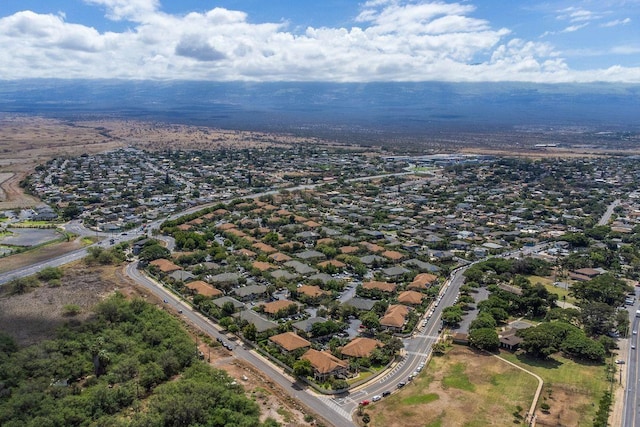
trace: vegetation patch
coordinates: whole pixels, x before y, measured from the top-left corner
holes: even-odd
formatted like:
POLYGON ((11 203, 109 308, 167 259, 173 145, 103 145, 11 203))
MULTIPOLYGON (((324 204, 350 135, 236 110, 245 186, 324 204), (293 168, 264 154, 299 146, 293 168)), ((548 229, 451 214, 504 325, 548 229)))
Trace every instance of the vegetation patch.
POLYGON ((273 419, 261 424, 259 420, 259 406, 245 396, 242 387, 224 372, 210 367, 197 359, 192 341, 175 318, 140 299, 126 300, 122 294, 117 293, 96 306, 94 319, 90 322, 69 324, 59 330, 55 339, 19 349, 7 335, 0 338, 0 382, 3 392, 0 398, 0 425, 34 425, 46 419, 50 425, 78 426, 91 424, 100 425, 142 426, 151 425, 233 425, 274 426, 273 419))
POLYGON ((515 354, 504 352, 503 357, 539 375, 545 383, 545 388, 539 402, 540 410, 543 404, 549 405, 548 409, 537 414, 544 420, 560 422, 564 425, 591 425, 598 409, 597 403, 608 389, 610 384, 607 379, 605 366, 601 364, 580 362, 555 354, 547 360, 542 360, 522 354, 515 354))
POLYGON ((447 376, 443 378, 442 382, 445 387, 450 387, 468 391, 474 391, 475 387, 470 381, 468 377, 465 372, 466 367, 463 363, 458 363, 453 365, 447 376))
POLYGON ((433 402, 439 399, 439 395, 435 393, 428 393, 430 394, 411 396, 406 398, 402 400, 402 404, 410 405, 425 404, 433 402))

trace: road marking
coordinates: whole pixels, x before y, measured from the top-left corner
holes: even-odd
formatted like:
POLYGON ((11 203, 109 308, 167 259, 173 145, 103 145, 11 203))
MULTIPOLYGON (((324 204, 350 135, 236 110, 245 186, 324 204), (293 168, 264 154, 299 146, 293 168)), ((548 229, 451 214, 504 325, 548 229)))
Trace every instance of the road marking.
POLYGON ((428 353, 416 352, 407 352, 407 354, 423 356, 424 357, 428 357, 429 354, 428 353))
POLYGON ((340 406, 334 402, 332 398, 328 398, 324 397, 322 398, 321 398, 328 407, 332 410, 341 416, 349 420, 351 420, 351 414, 345 410, 340 406))
POLYGON ((438 339, 439 337, 439 335, 424 335, 418 334, 420 335, 416 335, 416 337, 425 338, 434 339, 438 339))

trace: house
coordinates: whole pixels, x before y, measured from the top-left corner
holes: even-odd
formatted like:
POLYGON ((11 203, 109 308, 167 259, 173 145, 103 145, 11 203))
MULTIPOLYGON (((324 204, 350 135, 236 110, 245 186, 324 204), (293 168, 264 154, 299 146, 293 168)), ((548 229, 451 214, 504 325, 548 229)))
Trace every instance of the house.
POLYGON ((395 292, 397 285, 392 283, 377 281, 369 281, 371 282, 366 282, 362 284, 363 289, 371 290, 375 289, 384 292, 391 293, 395 292))
POLYGON ((401 330, 406 322, 406 317, 411 309, 404 305, 395 304, 389 306, 386 311, 384 316, 380 320, 380 325, 388 329, 399 331, 401 330))
POLYGON ((517 350, 520 344, 522 343, 523 339, 517 336, 516 335, 517 329, 511 328, 499 334, 500 347, 513 351, 517 350))
POLYGON ((386 268, 382 270, 382 272, 386 277, 391 278, 395 278, 401 276, 410 272, 411 271, 401 266, 394 266, 392 267, 386 268))
POLYGON ((402 292, 398 295, 398 302, 403 304, 414 305, 420 305, 424 296, 422 293, 416 291, 410 290, 402 292))
POLYGON ((378 340, 364 337, 358 337, 353 340, 344 346, 341 350, 341 354, 346 357, 355 358, 370 357, 372 352, 377 348, 381 348, 385 345, 378 340))
POLYGON ((252 263, 252 267, 260 271, 261 272, 267 271, 271 269, 277 269, 277 267, 267 262, 259 261, 255 261, 252 263))
POLYGON ((322 260, 326 259, 326 255, 321 252, 313 250, 308 250, 297 254, 295 255, 299 258, 308 261, 315 261, 322 260))
POLYGON ((329 266, 333 266, 337 269, 342 269, 346 267, 346 264, 340 261, 333 259, 331 260, 326 261, 319 263, 318 262, 318 267, 325 268, 329 266))
POLYGON ((233 289, 233 293, 239 301, 245 302, 265 298, 267 291, 267 286, 263 285, 249 285, 233 289))
POLYGON ((309 349, 301 358, 310 362, 314 372, 314 378, 318 381, 323 381, 331 376, 338 377, 346 377, 348 370, 348 363, 332 355, 331 353, 320 351, 313 349, 309 349))
POLYGON ((323 317, 312 317, 314 318, 309 318, 292 324, 293 328, 301 332, 305 333, 309 333, 312 329, 313 324, 318 323, 322 323, 327 321, 327 319, 323 317))
POLYGON ((239 318, 252 324, 255 326, 258 333, 264 332, 278 327, 278 323, 272 321, 264 318, 254 311, 255 310, 248 309, 242 311, 238 314, 239 318))
POLYGON ((212 303, 221 308, 223 307, 225 303, 230 302, 234 305, 234 310, 237 310, 243 308, 245 304, 239 301, 234 298, 228 296, 225 296, 212 300, 212 303))
POLYGON ((287 332, 280 334, 269 337, 269 341, 273 342, 275 344, 284 351, 289 353, 299 349, 310 347, 311 343, 307 340, 301 337, 293 332, 287 332))
POLYGON ((149 264, 157 267, 160 271, 164 273, 168 273, 179 270, 182 270, 182 268, 171 261, 163 258, 159 259, 157 259, 150 262, 149 264))
POLYGON ((262 305, 265 313, 273 316, 277 315, 281 310, 287 310, 293 305, 298 306, 295 302, 287 300, 279 300, 263 304, 262 305))
POLYGON ((423 290, 427 289, 434 284, 437 280, 437 276, 429 273, 421 273, 416 275, 413 281, 408 285, 408 289, 423 290))
POLYGON ((299 274, 303 275, 307 275, 312 274, 317 272, 318 271, 314 268, 313 268, 308 265, 296 260, 294 260, 284 263, 285 266, 292 268, 299 274))
POLYGON ((285 270, 277 270, 270 273, 271 277, 275 279, 280 279, 288 281, 296 279, 300 276, 298 274, 294 274, 289 272, 285 270))
POLYGON ((305 296, 313 300, 316 300, 322 297, 330 294, 330 292, 322 290, 320 287, 313 285, 303 285, 296 289, 297 293, 305 296))
POLYGON ((392 261, 398 261, 405 257, 404 256, 403 254, 397 251, 389 250, 385 250, 387 251, 382 252, 381 255, 386 258, 392 261))
POLYGON ((355 297, 351 299, 344 302, 345 305, 349 305, 359 310, 364 311, 371 311, 376 302, 376 301, 371 299, 355 297))
POLYGON ((275 262, 280 263, 284 263, 290 261, 292 258, 289 256, 280 252, 276 252, 268 256, 268 258, 275 262))
POLYGON ((183 282, 194 279, 196 276, 190 272, 181 269, 172 272, 167 275, 171 278, 176 281, 183 282))
POLYGON ((236 285, 240 279, 240 275, 236 273, 223 273, 216 275, 212 276, 208 276, 207 280, 213 284, 220 285, 236 285))
POLYGON ((434 265, 420 260, 415 258, 403 262, 403 264, 408 266, 413 267, 422 272, 437 273, 440 271, 440 268, 434 265))
POLYGON ((267 254, 275 253, 278 252, 275 248, 269 245, 262 242, 257 242, 252 245, 253 248, 258 250, 267 254))
POLYGON ((220 296, 224 293, 218 289, 201 280, 190 282, 184 286, 191 290, 195 294, 199 294, 207 297, 211 297, 215 298, 220 296))
POLYGON ((569 277, 574 280, 581 281, 587 281, 592 279, 603 273, 603 271, 599 269, 589 268, 582 268, 570 272, 569 277))

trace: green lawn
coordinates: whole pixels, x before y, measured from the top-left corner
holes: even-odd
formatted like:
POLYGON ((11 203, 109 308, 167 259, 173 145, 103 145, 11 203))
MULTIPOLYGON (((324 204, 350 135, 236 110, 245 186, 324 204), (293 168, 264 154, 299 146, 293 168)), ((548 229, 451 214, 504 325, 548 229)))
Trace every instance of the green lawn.
POLYGON ((568 290, 558 286, 553 286, 553 280, 550 278, 538 276, 527 276, 529 282, 534 285, 538 283, 542 284, 549 292, 557 294, 559 298, 559 301, 565 301, 575 305, 576 301, 574 297, 570 296, 568 290))
POLYGON ((507 352, 502 352, 502 357, 539 375, 545 383, 545 392, 540 400, 539 404, 543 402, 547 393, 559 394, 555 390, 563 390, 563 392, 573 396, 573 400, 565 404, 571 405, 580 418, 575 425, 590 425, 597 409, 599 400, 604 392, 610 385, 607 379, 604 365, 577 362, 559 355, 555 355, 547 361, 529 357, 523 354, 515 354, 507 352))

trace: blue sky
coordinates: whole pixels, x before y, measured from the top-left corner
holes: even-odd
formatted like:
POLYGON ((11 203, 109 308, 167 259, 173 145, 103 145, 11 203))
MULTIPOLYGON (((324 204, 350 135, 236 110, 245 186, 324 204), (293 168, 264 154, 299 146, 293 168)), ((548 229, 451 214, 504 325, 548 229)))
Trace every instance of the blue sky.
POLYGON ((456 1, 396 0, 326 0, 320 1, 296 0, 1 0, 0 8, 0 80, 33 77, 152 79, 194 79, 228 81, 443 81, 620 82, 640 83, 640 0, 462 0, 456 1))

